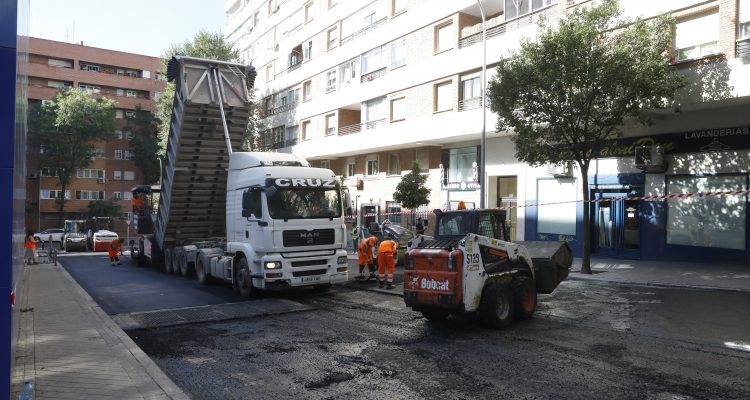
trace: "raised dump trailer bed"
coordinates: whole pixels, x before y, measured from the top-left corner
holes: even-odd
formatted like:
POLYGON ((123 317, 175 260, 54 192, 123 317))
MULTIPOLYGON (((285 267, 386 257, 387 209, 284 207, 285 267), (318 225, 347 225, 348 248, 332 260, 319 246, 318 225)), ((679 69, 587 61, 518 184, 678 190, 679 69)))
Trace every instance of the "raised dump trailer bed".
POLYGON ((251 110, 251 99, 248 86, 252 86, 247 77, 254 74, 247 65, 177 56, 171 59, 168 65, 168 79, 175 82, 175 93, 158 214, 154 226, 154 236, 160 249, 191 238, 201 239, 226 236, 225 210, 229 153, 239 150, 245 133, 251 110), (224 120, 229 137, 227 139, 224 127, 224 120), (230 152, 227 142, 233 144, 230 152))

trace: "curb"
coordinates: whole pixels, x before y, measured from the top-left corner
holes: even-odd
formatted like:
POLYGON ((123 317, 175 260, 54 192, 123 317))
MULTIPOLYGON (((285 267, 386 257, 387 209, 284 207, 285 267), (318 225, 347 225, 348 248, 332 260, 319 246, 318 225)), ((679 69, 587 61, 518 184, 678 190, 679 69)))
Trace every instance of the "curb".
POLYGON ((597 278, 582 276, 569 275, 567 280, 571 280, 606 283, 627 286, 632 286, 647 287, 669 289, 682 289, 708 291, 720 291, 742 293, 750 293, 750 289, 736 288, 729 288, 712 286, 696 285, 673 283, 660 283, 644 282, 624 281, 601 278, 597 278))
POLYGON ((57 265, 50 265, 61 270, 63 274, 69 281, 74 289, 78 292, 85 303, 84 305, 92 310, 103 323, 103 327, 125 346, 126 350, 132 355, 135 361, 154 382, 170 399, 181 400, 188 400, 191 398, 179 388, 132 340, 101 308, 93 299, 75 280, 59 262, 57 265))

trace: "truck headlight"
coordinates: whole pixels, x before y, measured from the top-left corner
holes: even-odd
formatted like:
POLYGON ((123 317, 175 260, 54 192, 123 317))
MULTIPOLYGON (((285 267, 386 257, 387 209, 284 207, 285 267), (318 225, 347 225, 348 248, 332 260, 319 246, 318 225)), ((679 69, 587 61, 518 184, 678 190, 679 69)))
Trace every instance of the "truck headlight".
POLYGON ((277 269, 281 268, 281 262, 277 261, 268 261, 264 263, 264 268, 267 269, 277 269))
POLYGON ((348 264, 348 260, 347 256, 341 256, 337 258, 337 264, 348 264))

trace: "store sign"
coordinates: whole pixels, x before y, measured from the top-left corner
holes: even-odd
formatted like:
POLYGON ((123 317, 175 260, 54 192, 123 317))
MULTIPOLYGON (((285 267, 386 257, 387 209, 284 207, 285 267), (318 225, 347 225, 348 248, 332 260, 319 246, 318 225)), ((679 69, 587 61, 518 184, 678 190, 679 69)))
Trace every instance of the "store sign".
POLYGON ((750 148, 750 126, 699 130, 669 134, 662 134, 649 136, 621 138, 613 141, 609 144, 593 151, 593 158, 600 158, 634 156, 636 147, 658 145, 664 148, 666 154, 677 153, 704 152, 729 151, 750 148))
POLYGON ((444 184, 443 187, 444 190, 465 191, 475 191, 480 189, 479 183, 475 182, 449 182, 451 183, 444 184))

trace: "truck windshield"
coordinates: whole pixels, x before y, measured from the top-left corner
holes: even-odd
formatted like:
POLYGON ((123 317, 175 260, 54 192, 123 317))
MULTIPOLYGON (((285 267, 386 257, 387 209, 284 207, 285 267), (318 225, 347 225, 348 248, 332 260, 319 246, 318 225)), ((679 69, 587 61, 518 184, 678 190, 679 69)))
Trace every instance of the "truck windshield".
POLYGON ((342 213, 339 191, 337 189, 305 188, 291 188, 280 190, 268 200, 268 207, 269 213, 272 219, 303 219, 326 218, 334 218, 341 217, 342 213))
POLYGON ((468 234, 471 226, 471 216, 468 214, 454 214, 450 215, 443 215, 439 220, 436 232, 437 236, 462 236, 468 234))

